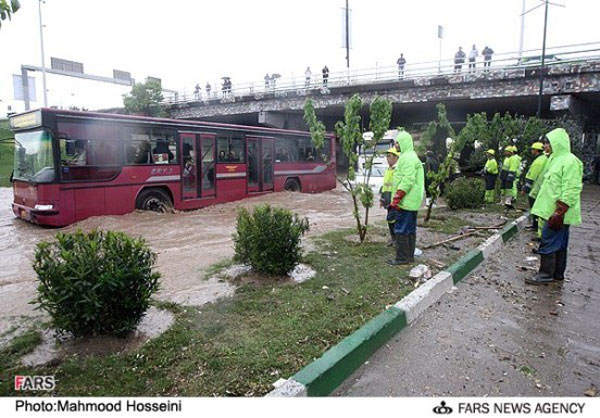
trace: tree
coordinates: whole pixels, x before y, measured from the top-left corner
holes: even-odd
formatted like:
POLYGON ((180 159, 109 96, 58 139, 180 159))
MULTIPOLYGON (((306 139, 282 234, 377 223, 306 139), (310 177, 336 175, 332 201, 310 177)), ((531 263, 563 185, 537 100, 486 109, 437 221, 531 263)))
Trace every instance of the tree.
MULTIPOLYGON (((369 184, 375 152, 369 152, 382 140, 390 125, 391 120, 392 106, 388 100, 378 97, 374 99, 370 106, 370 124, 369 128, 373 133, 373 141, 364 141, 362 133, 360 112, 363 106, 363 101, 357 93, 346 103, 344 117, 344 121, 338 121, 335 126, 337 135, 341 141, 342 150, 349 160, 349 169, 345 177, 337 177, 338 182, 350 193, 353 203, 353 213, 356 223, 360 242, 364 241, 368 229, 369 211, 374 203, 373 192, 369 184), (365 162, 364 170, 365 174, 363 182, 357 184, 355 168, 359 158, 359 152, 362 152, 365 162), (364 219, 360 212, 359 202, 364 210, 364 219)), ((316 116, 313 101, 309 99, 305 102, 304 111, 304 118, 309 127, 313 144, 318 149, 322 149, 324 142, 325 128, 323 124, 316 116)))
MULTIPOLYGON (((465 138, 457 138, 455 132, 447 118, 446 108, 444 104, 441 103, 436 106, 438 113, 438 119, 430 123, 422 138, 423 145, 427 146, 435 143, 440 144, 439 140, 434 142, 435 137, 439 138, 440 134, 444 137, 452 140, 446 155, 437 172, 428 171, 426 175, 430 181, 428 189, 430 200, 426 215, 424 221, 428 222, 431 216, 432 208, 440 194, 443 187, 457 167, 457 162, 455 158, 459 155, 464 145, 465 138)), ((444 147, 447 147, 445 140, 444 147)))
POLYGON ((126 114, 141 114, 145 116, 163 117, 166 116, 166 112, 161 103, 163 99, 161 84, 153 80, 149 80, 144 83, 136 83, 129 94, 123 95, 123 100, 126 114))
POLYGON ((11 0, 10 3, 6 0, 0 0, 0 29, 3 21, 7 19, 11 21, 12 14, 16 13, 20 8, 20 4, 18 0, 11 0))

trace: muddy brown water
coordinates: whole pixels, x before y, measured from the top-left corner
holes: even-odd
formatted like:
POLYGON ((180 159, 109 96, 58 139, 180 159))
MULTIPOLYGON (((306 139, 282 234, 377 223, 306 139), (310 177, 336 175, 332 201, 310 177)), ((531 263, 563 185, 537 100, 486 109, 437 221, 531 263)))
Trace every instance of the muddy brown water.
MULTIPOLYGON (((117 230, 136 236, 143 236, 158 255, 157 267, 162 276, 158 298, 181 303, 199 304, 209 302, 232 293, 232 286, 219 280, 204 281, 202 277, 202 270, 214 263, 233 255, 232 235, 234 231, 237 209, 241 207, 249 208, 262 203, 269 203, 292 210, 309 219, 310 229, 308 236, 320 234, 327 231, 355 225, 350 196, 340 188, 317 194, 293 193, 285 192, 269 194, 192 211, 169 214, 160 214, 148 212, 136 212, 121 216, 104 216, 90 218, 64 228, 54 229, 40 227, 15 218, 11 209, 12 189, 0 187, 0 336, 16 324, 23 324, 26 320, 40 315, 29 302, 35 297, 36 275, 32 268, 33 255, 36 244, 43 240, 52 240, 58 231, 73 231, 79 228, 87 231, 95 228, 117 230), (190 297, 190 289, 196 292, 196 297, 190 297)), ((378 207, 371 211, 371 220, 382 220, 385 212, 378 207)))

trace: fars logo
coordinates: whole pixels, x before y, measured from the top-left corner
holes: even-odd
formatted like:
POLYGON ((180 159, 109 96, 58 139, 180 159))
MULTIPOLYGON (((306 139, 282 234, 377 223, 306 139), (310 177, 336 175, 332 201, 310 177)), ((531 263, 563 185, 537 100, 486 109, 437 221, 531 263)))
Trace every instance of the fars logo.
POLYGON ((38 391, 36 390, 50 391, 55 388, 55 380, 54 376, 34 376, 17 375, 15 378, 15 390, 18 391, 38 391))

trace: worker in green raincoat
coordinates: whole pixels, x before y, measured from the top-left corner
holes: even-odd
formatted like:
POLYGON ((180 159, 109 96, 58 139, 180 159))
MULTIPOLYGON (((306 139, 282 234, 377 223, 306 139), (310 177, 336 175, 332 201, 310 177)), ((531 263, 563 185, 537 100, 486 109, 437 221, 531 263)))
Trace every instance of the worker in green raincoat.
POLYGON ((513 158, 516 152, 516 147, 509 145, 504 148, 504 153, 505 157, 502 166, 500 174, 503 203, 509 208, 513 208, 515 197, 516 199, 516 189, 513 187, 514 183, 517 179, 517 174, 520 162, 518 158, 513 158))
MULTIPOLYGON (((512 194, 515 200, 518 196, 518 184, 522 173, 522 169, 521 165, 522 159, 518 152, 517 146, 512 146, 513 153, 512 160, 517 160, 512 163, 515 167, 517 167, 515 179, 513 183, 513 187, 512 194)), ((515 202, 513 200, 513 207, 515 202)), ((517 140, 512 140, 515 141, 517 140)))
POLYGON ((570 151, 570 143, 568 134, 563 128, 557 128, 547 134, 544 143, 545 150, 550 155, 547 164, 548 168, 531 212, 545 221, 542 232, 542 238, 538 252, 541 257, 539 272, 532 278, 525 278, 526 282, 532 284, 546 283, 555 280, 563 280, 567 264, 567 252, 569 237, 569 226, 581 224, 581 218, 580 197, 582 189, 583 163, 570 151))
MULTIPOLYGON (((530 211, 534 204, 537 193, 532 190, 535 183, 540 177, 540 175, 544 168, 548 159, 544 153, 544 147, 542 142, 536 142, 531 145, 531 153, 534 159, 529 168, 525 177, 525 183, 521 191, 522 195, 528 195, 528 200, 530 211)), ((525 228, 531 230, 538 230, 538 221, 536 216, 530 214, 531 225, 525 228)))
POLYGON ((495 150, 490 149, 486 151, 487 160, 483 170, 483 173, 485 177, 485 203, 495 203, 495 194, 496 180, 498 176, 498 164, 495 158, 495 150))
POLYGON ((414 261, 414 253, 416 245, 417 215, 425 194, 424 183, 424 168, 414 149, 412 136, 407 131, 401 131, 395 139, 396 147, 400 154, 394 173, 394 189, 391 206, 396 212, 395 226, 396 246, 396 258, 387 262, 391 265, 409 264, 414 261))
POLYGON ((386 157, 388 165, 384 173, 383 182, 380 193, 380 206, 387 209, 387 220, 391 238, 387 245, 392 247, 395 243, 395 234, 394 230, 395 218, 395 210, 391 208, 392 194, 394 191, 394 173, 397 162, 400 155, 401 154, 393 147, 386 151, 386 157))

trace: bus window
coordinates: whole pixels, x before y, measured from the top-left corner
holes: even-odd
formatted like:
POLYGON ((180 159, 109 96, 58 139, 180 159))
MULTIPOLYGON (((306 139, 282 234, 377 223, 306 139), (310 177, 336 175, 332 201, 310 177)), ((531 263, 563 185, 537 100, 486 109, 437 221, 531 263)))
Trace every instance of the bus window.
POLYGON ((114 127, 109 125, 86 123, 58 122, 61 171, 60 169, 62 181, 94 180, 103 180, 111 178, 117 174, 122 163, 122 147, 114 127))
POLYGON ((221 163, 226 162, 230 163, 231 162, 243 163, 245 161, 244 154, 244 144, 241 135, 237 134, 222 134, 217 137, 217 162, 221 163))
POLYGON ((178 162, 175 138, 174 132, 157 129, 141 128, 129 128, 125 130, 125 160, 127 165, 164 164, 174 164, 178 162))

